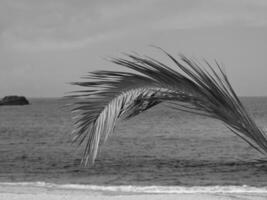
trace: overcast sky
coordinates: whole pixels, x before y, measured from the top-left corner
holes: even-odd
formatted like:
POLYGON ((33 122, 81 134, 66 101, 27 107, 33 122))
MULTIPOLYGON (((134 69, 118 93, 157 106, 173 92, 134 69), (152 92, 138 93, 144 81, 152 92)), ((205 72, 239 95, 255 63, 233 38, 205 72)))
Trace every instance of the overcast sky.
POLYGON ((151 56, 156 56, 164 60, 160 52, 148 46, 153 44, 161 47, 175 55, 182 53, 190 57, 215 59, 224 64, 232 84, 239 96, 267 96, 267 0, 140 0, 12 0, 0 0, 0 96, 15 94, 24 95, 28 97, 61 97, 66 92, 76 89, 67 82, 78 81, 79 77, 90 71, 98 69, 115 69, 116 67, 103 59, 110 56, 120 57, 121 53, 135 51, 151 56))

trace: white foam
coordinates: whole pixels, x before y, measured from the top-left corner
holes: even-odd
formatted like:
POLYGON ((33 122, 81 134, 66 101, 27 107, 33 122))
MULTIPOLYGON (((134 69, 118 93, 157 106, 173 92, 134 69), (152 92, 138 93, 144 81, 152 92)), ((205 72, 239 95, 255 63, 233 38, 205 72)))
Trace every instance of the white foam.
POLYGON ((115 186, 107 186, 91 185, 69 184, 58 184, 42 182, 16 182, 18 183, 1 182, 0 186, 6 186, 35 187, 57 189, 64 189, 87 190, 92 191, 115 192, 139 193, 149 193, 168 194, 191 193, 267 193, 267 187, 255 187, 243 185, 244 186, 185 186, 135 186, 131 185, 115 186))

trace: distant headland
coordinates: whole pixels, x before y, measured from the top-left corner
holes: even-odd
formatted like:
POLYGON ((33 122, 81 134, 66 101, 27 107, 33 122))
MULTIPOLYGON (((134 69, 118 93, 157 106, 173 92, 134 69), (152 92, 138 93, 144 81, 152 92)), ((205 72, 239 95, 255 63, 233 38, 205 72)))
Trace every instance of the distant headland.
POLYGON ((27 97, 21 96, 11 95, 13 96, 6 96, 1 100, 0 101, 0 106, 9 105, 28 105, 29 103, 29 101, 25 98, 27 97))

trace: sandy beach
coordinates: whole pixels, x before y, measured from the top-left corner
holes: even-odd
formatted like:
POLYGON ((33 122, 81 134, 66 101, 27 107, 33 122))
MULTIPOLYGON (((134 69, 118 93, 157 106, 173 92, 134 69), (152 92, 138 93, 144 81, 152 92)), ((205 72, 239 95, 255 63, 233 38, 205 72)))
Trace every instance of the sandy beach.
POLYGON ((29 186, 6 184, 2 183, 0 186, 0 199, 17 200, 36 200, 34 199, 43 200, 70 200, 68 199, 75 200, 81 199, 86 200, 121 200, 125 199, 134 200, 143 200, 147 199, 160 200, 160 199, 169 200, 179 199, 186 200, 191 200, 195 199, 202 200, 226 200, 230 199, 263 200, 267 200, 267 192, 245 192, 241 193, 237 192, 200 192, 196 193, 192 192, 188 193, 168 194, 143 193, 125 192, 102 191, 83 189, 70 189, 55 187, 56 188, 51 187, 29 186))

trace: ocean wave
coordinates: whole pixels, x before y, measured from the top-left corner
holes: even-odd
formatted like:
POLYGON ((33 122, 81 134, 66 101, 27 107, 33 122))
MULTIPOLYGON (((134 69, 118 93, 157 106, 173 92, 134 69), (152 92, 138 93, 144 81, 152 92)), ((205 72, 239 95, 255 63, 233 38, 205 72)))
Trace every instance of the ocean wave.
POLYGON ((136 186, 132 185, 112 186, 89 185, 73 184, 58 184, 42 182, 16 182, 18 183, 10 182, 0 182, 0 187, 6 186, 19 187, 35 187, 51 189, 62 189, 85 190, 91 191, 114 192, 122 192, 133 193, 168 194, 191 193, 267 193, 267 187, 254 187, 245 185, 241 186, 218 186, 220 185, 214 186, 136 186))

